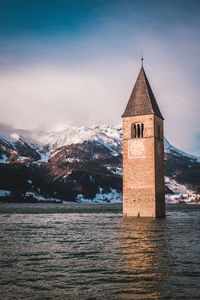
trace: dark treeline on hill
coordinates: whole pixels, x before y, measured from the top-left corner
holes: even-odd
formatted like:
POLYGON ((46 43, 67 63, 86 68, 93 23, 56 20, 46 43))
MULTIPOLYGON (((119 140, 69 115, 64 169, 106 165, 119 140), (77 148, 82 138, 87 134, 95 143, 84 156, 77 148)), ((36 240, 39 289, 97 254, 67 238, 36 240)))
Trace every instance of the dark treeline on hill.
POLYGON ((47 198, 54 197, 66 201, 75 201, 77 194, 83 194, 84 198, 93 199, 99 191, 99 187, 103 187, 103 192, 109 193, 111 188, 115 189, 120 192, 122 191, 122 180, 121 176, 101 173, 92 172, 88 170, 72 170, 67 179, 59 176, 53 175, 49 172, 48 168, 39 166, 29 167, 16 164, 4 165, 0 164, 0 178, 2 178, 0 185, 0 189, 11 191, 13 201, 14 203, 16 198, 20 200, 24 198, 26 193, 30 191, 42 195, 47 198))

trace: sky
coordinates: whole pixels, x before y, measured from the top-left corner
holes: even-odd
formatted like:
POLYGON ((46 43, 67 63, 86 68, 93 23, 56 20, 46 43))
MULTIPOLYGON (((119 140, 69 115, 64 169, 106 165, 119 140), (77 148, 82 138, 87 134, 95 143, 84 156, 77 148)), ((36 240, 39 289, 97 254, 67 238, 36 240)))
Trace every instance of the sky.
POLYGON ((165 135, 169 142, 182 150, 193 154, 200 155, 200 128, 199 123, 200 101, 200 86, 199 82, 200 66, 200 1, 194 0, 176 0, 172 1, 144 0, 103 1, 75 0, 71 1, 65 0, 0 0, 0 134, 6 132, 7 128, 13 128, 13 132, 43 128, 49 130, 62 128, 67 125, 84 126, 89 126, 97 124, 120 124, 122 115, 140 69, 140 49, 144 48, 144 68, 153 90, 162 113, 165 119, 165 135))

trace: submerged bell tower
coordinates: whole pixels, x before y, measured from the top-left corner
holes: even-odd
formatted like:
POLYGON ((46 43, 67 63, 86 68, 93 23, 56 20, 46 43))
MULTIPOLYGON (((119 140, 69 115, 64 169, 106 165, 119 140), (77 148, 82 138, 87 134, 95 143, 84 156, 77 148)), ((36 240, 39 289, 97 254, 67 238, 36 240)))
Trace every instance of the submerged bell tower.
POLYGON ((142 65, 134 87, 125 110, 122 116, 123 120, 123 213, 124 217, 165 217, 165 196, 164 173, 164 157, 163 134, 163 118, 151 88, 143 67, 143 57, 142 59, 142 65))

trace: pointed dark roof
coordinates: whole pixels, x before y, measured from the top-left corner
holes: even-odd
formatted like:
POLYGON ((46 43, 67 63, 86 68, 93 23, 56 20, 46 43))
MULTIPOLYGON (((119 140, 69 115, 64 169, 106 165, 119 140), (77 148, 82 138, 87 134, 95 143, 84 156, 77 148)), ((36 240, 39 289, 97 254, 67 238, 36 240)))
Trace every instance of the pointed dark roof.
POLYGON ((132 116, 145 115, 154 114, 162 119, 164 119, 161 113, 151 88, 148 80, 145 73, 143 66, 142 66, 138 76, 134 87, 127 105, 125 111, 122 116, 123 117, 128 117, 132 116))

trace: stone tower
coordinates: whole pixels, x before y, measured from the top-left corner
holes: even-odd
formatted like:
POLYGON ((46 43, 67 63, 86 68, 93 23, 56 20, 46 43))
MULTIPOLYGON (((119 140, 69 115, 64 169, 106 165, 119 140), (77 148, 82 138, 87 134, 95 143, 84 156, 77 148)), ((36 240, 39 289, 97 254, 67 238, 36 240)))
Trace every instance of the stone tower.
POLYGON ((165 196, 164 173, 164 157, 163 134, 163 118, 149 83, 142 65, 134 87, 124 113, 122 116, 123 120, 123 215, 126 217, 165 217, 165 196))

